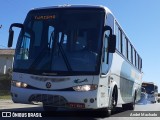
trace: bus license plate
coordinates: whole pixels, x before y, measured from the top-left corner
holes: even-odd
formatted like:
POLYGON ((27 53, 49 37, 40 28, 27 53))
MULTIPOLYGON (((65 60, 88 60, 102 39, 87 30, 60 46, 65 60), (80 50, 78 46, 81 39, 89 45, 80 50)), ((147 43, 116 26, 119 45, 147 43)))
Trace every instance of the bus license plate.
POLYGON ((68 106, 72 108, 85 108, 85 104, 81 103, 68 103, 68 106))

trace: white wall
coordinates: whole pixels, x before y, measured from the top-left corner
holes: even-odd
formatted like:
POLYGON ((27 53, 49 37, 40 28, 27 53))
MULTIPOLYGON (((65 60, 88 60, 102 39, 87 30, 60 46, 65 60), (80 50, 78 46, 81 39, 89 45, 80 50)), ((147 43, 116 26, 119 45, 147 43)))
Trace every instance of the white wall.
POLYGON ((10 67, 12 70, 13 64, 13 56, 9 55, 11 56, 7 55, 1 55, 0 58, 0 73, 5 74, 6 74, 7 71, 10 67))

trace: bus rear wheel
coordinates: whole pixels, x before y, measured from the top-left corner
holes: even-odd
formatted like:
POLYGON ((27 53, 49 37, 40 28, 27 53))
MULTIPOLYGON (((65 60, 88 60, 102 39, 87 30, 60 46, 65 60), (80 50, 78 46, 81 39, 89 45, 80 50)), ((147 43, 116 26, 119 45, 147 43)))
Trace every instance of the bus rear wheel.
POLYGON ((136 95, 136 92, 134 96, 133 102, 125 104, 122 104, 123 111, 124 110, 134 110, 135 108, 136 95))

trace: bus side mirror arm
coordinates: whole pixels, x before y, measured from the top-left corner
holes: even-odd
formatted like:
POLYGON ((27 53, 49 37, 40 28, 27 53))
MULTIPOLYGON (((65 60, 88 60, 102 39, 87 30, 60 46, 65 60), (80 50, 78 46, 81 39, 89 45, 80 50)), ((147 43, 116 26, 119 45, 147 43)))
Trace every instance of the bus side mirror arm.
POLYGON ((104 26, 104 32, 108 30, 110 31, 110 35, 112 35, 112 28, 109 26, 104 26))
POLYGON ((9 31, 8 46, 8 47, 12 47, 13 41, 14 32, 11 28, 9 31))
POLYGON ((110 53, 114 53, 116 49, 116 35, 113 35, 112 32, 112 28, 109 26, 105 26, 104 28, 104 32, 108 30, 110 31, 110 33, 108 43, 108 52, 110 53))
POLYGON ((14 32, 12 29, 12 27, 17 27, 23 29, 24 28, 23 24, 19 23, 15 23, 11 24, 11 25, 9 29, 9 34, 8 43, 8 47, 12 47, 13 42, 14 32))
POLYGON ((108 47, 108 52, 111 53, 115 53, 116 47, 116 35, 111 35, 109 36, 108 47))
POLYGON ((100 76, 101 78, 105 78, 109 75, 107 74, 101 74, 100 76))

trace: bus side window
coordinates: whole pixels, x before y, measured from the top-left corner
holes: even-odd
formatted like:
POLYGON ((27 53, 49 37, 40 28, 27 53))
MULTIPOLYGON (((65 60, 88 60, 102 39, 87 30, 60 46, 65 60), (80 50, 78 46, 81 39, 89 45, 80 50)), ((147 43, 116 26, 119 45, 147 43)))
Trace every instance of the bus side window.
POLYGON ((131 44, 132 43, 128 42, 128 59, 131 63, 133 61, 131 60, 132 58, 131 54, 132 56, 131 51, 131 44))
POLYGON ((133 64, 135 67, 135 50, 136 49, 132 48, 132 52, 133 64))
POLYGON ((29 34, 26 32, 25 32, 22 38, 23 39, 21 44, 20 47, 21 45, 19 53, 17 56, 17 59, 21 59, 25 60, 29 59, 29 55, 30 41, 31 37, 30 34, 29 34))
POLYGON ((117 23, 115 27, 116 39, 116 49, 119 50, 120 50, 119 45, 120 45, 119 36, 119 27, 117 23))
POLYGON ((105 34, 104 47, 106 50, 108 46, 108 37, 109 39, 108 35, 105 34))
POLYGON ((127 45, 126 47, 127 40, 123 32, 122 34, 122 53, 127 59, 127 45))
POLYGON ((109 35, 109 31, 106 31, 104 37, 104 43, 103 52, 103 56, 102 60, 103 58, 102 70, 102 74, 106 74, 108 71, 107 72, 108 68, 108 62, 107 64, 108 60, 108 41, 109 35))

